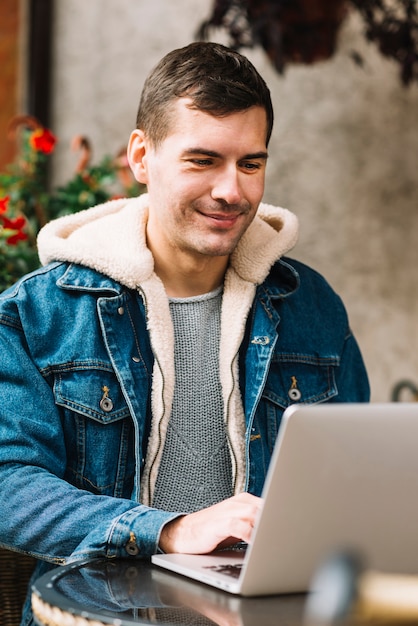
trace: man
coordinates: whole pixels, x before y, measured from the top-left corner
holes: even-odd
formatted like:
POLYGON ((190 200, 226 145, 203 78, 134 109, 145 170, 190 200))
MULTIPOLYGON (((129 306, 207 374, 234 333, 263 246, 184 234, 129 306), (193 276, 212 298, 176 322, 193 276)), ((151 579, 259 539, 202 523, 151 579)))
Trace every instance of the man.
POLYGON ((137 123, 128 146, 128 160, 137 180, 147 185, 148 193, 132 200, 118 200, 49 223, 39 235, 39 254, 44 267, 21 281, 0 298, 1 385, 0 390, 0 543, 15 550, 29 552, 50 565, 87 557, 138 557, 160 550, 202 553, 249 538, 261 503, 260 495, 284 408, 293 402, 368 401, 369 393, 366 372, 341 301, 320 275, 302 264, 282 257, 297 241, 297 220, 289 211, 261 204, 273 117, 269 90, 251 63, 241 55, 214 43, 195 43, 167 55, 150 74, 143 88, 137 123))

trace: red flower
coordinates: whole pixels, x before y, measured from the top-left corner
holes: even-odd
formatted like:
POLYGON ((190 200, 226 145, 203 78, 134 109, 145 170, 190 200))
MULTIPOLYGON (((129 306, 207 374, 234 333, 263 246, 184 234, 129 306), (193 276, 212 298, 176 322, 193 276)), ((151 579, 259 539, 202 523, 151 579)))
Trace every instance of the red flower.
POLYGON ((54 149, 56 141, 56 137, 52 134, 50 130, 43 128, 37 128, 31 135, 29 139, 30 145, 35 151, 42 152, 45 154, 50 154, 54 149))
MULTIPOLYGON (((8 218, 3 215, 0 215, 0 221, 1 225, 4 230, 8 230, 14 232, 6 239, 6 243, 10 245, 16 245, 19 241, 23 241, 27 239, 28 235, 21 230, 26 226, 26 221, 25 217, 21 216, 12 219, 8 218)), ((1 203, 0 206, 1 209, 1 203)))
POLYGON ((5 213, 8 209, 9 196, 5 196, 4 198, 0 198, 0 214, 5 213))
POLYGON ((16 230, 20 230, 25 226, 26 222, 25 218, 22 216, 12 219, 4 217, 1 218, 3 225, 5 229, 16 230))
POLYGON ((28 235, 27 234, 22 232, 23 231, 18 231, 18 232, 11 236, 6 240, 9 245, 16 245, 19 241, 23 241, 28 239, 28 235))

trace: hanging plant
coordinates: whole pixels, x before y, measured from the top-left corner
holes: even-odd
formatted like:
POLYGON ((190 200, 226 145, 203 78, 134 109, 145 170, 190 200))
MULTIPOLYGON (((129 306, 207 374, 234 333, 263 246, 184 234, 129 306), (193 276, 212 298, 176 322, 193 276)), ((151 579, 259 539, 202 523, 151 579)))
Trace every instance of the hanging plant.
MULTIPOLYGON (((414 80, 418 80, 418 13, 416 0, 215 0, 212 14, 208 20, 202 23, 198 33, 198 38, 208 40, 212 29, 221 28, 228 33, 230 47, 237 49, 245 47, 261 46, 265 51, 279 73, 283 73, 288 63, 303 63, 308 64, 330 58, 336 51, 338 32, 351 8, 359 13, 364 23, 364 35, 367 40, 376 44, 383 55, 396 61, 400 66, 400 76, 403 84, 408 85, 414 80)), ((362 56, 355 52, 352 57, 359 64, 363 63, 362 56)))
POLYGON ((418 79, 418 13, 416 0, 399 0, 391 2, 386 0, 386 2, 375 0, 350 0, 351 4, 361 15, 365 24, 365 35, 368 40, 376 44, 383 55, 396 61, 400 66, 400 74, 403 85, 408 85, 413 81, 418 79))

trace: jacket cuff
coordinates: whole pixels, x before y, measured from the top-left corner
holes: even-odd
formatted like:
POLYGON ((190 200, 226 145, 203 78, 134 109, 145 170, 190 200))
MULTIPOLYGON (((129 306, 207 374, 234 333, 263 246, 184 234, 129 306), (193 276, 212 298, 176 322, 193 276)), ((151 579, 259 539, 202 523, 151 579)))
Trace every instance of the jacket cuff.
POLYGON ((150 556, 158 551, 158 542, 163 525, 185 513, 167 512, 140 505, 138 506, 124 513, 109 523, 102 523, 93 531, 89 533, 72 554, 68 562, 89 558, 126 558, 130 557, 137 558, 150 556))

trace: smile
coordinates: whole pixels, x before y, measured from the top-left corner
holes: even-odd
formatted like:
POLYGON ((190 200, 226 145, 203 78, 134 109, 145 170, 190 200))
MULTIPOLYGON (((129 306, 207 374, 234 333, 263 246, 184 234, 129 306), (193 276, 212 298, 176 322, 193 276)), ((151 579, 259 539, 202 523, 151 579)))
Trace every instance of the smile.
POLYGON ((242 215, 241 213, 227 214, 212 214, 200 213, 203 217, 211 221, 215 226, 227 228, 235 225, 238 220, 242 215))

